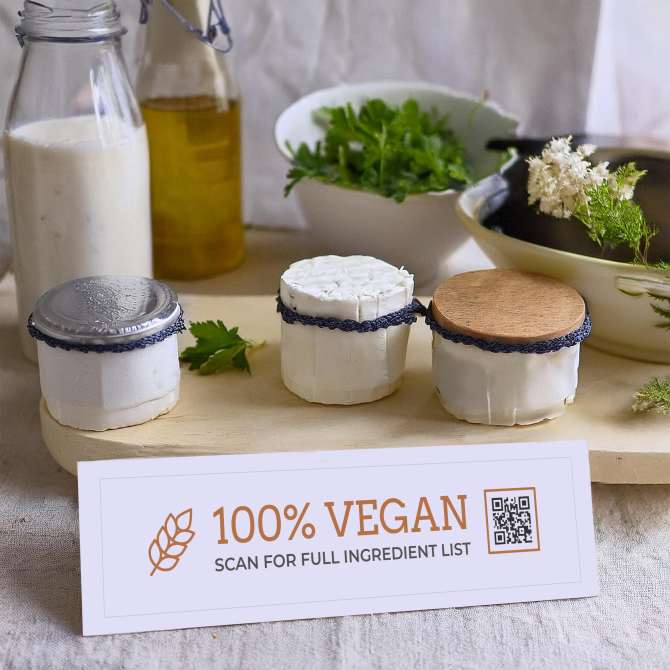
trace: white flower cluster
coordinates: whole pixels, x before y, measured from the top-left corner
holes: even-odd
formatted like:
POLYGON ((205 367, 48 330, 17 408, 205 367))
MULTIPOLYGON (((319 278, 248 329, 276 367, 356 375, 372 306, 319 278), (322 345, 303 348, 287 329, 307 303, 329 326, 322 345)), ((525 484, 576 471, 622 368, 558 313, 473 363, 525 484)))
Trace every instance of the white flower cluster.
POLYGON ((631 199, 637 178, 632 176, 619 185, 615 176, 609 172, 608 162, 601 162, 594 166, 586 159, 597 149, 592 145, 579 145, 575 151, 571 150, 572 136, 553 139, 545 145, 541 155, 528 158, 529 171, 528 180, 528 201, 530 205, 537 203, 540 211, 558 218, 569 218, 577 205, 588 203, 587 190, 606 181, 621 200, 631 199))

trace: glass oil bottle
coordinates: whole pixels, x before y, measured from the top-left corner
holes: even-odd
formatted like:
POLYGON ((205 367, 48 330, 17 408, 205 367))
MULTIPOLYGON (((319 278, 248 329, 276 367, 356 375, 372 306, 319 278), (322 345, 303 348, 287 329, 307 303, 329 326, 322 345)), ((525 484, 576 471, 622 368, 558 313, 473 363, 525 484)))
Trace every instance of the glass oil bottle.
POLYGON ((219 274, 237 267, 244 259, 244 239, 242 205, 240 116, 239 95, 224 53, 213 44, 211 26, 220 20, 219 29, 228 30, 217 0, 154 0, 149 10, 148 0, 144 0, 144 14, 149 17, 146 43, 137 86, 142 111, 147 128, 150 145, 154 271, 156 277, 186 280, 203 278, 219 274))

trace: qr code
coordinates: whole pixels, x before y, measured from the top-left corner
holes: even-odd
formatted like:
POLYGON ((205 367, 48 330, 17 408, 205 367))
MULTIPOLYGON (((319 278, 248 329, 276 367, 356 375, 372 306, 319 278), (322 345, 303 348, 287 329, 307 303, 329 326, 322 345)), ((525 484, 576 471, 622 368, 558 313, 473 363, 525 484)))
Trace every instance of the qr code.
POLYGON ((534 551, 540 550, 539 530, 537 515, 537 502, 535 486, 526 488, 490 489, 484 490, 488 548, 489 554, 534 551))

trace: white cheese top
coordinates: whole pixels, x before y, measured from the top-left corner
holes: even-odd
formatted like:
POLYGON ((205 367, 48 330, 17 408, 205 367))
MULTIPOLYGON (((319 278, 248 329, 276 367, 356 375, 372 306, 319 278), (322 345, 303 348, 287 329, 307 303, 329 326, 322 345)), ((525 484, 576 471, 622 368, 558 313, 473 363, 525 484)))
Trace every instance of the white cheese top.
POLYGON ((414 284, 412 275, 402 268, 397 268, 381 260, 368 256, 352 256, 344 257, 331 255, 302 260, 292 264, 283 274, 280 283, 280 296, 285 305, 302 314, 360 321, 370 320, 401 309, 412 301, 414 284))

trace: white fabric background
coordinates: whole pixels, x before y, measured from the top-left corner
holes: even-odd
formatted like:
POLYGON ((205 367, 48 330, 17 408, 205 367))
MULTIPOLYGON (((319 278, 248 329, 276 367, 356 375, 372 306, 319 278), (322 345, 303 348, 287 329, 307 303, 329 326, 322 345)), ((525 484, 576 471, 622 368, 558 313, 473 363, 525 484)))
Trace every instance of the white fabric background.
MULTIPOLYGON (((670 137, 670 86, 666 85, 665 63, 670 62, 670 45, 666 29, 670 22, 670 5, 662 0, 541 0, 225 0, 225 5, 235 35, 234 65, 243 92, 246 220, 256 224, 294 227, 302 225, 292 200, 285 201, 281 195, 286 165, 273 146, 272 129, 275 118, 290 103, 309 91, 338 83, 379 79, 424 80, 446 84, 477 95, 484 91, 521 119, 521 132, 541 134, 583 130, 670 137)), ((0 111, 5 110, 20 53, 12 32, 22 0, 0 0, 0 111)), ((141 46, 141 29, 137 23, 139 0, 117 0, 129 31, 124 45, 130 69, 134 72, 141 46)), ((0 197, 0 228, 6 216, 3 193, 0 197)))
POLYGON ((665 138, 670 137, 670 77, 667 66, 670 61, 670 43, 666 29, 670 24, 670 4, 662 0, 637 0, 634 4, 621 0, 602 0, 597 45, 591 84, 591 94, 588 108, 587 129, 597 132, 665 138))
MULTIPOLYGON (((302 225, 292 200, 284 201, 281 193, 286 165, 275 149, 272 137, 273 121, 286 106, 307 92, 338 83, 379 79, 425 80, 449 85, 474 94, 485 92, 521 119, 521 132, 541 134, 583 130, 670 137, 670 86, 665 85, 665 63, 670 62, 670 45, 666 29, 670 22, 670 5, 662 0, 543 0, 226 0, 225 5, 235 37, 234 65, 243 92, 246 220, 256 224, 293 227, 302 225)), ((0 0, 0 111, 6 107, 20 52, 12 33, 21 0, 0 0)), ((141 46, 141 29, 137 23, 139 0, 117 0, 129 31, 124 45, 130 69, 134 72, 141 46)), ((4 195, 0 195, 0 221, 5 218, 4 195)))

